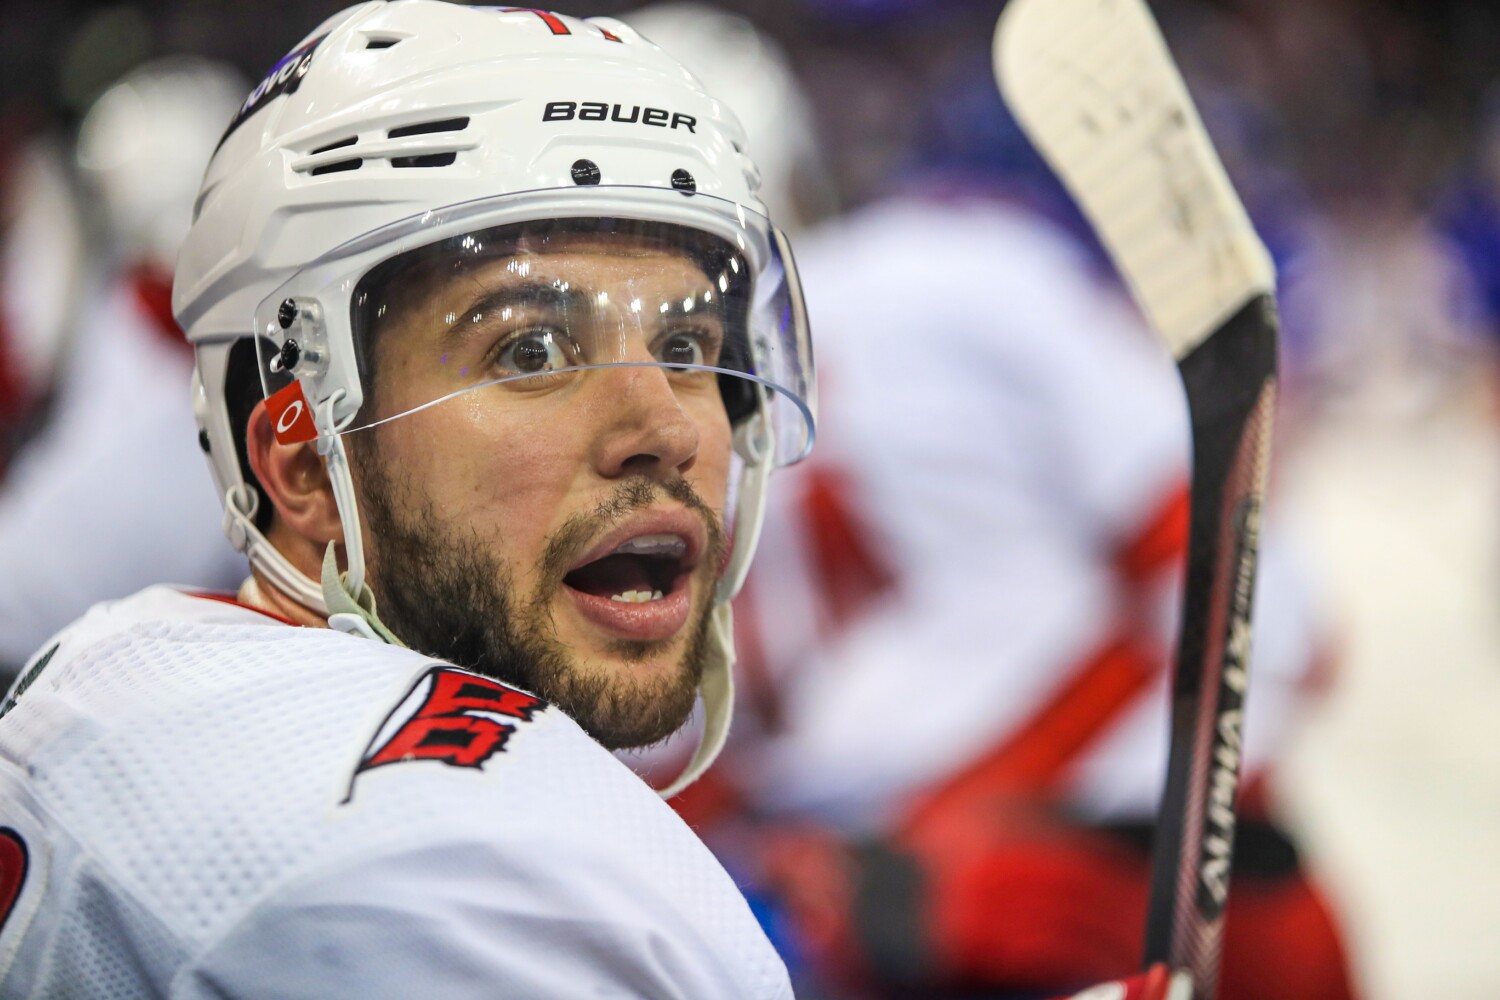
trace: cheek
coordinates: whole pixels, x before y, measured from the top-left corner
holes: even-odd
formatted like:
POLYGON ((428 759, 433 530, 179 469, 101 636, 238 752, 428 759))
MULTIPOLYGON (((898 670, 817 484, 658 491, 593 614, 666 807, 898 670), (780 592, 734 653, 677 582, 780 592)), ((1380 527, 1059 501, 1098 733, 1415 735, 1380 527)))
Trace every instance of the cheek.
POLYGON ((534 561, 565 502, 583 455, 562 431, 568 426, 523 408, 496 407, 480 390, 388 425, 399 434, 410 477, 431 500, 435 514, 449 526, 498 548, 513 566, 528 566, 534 561))

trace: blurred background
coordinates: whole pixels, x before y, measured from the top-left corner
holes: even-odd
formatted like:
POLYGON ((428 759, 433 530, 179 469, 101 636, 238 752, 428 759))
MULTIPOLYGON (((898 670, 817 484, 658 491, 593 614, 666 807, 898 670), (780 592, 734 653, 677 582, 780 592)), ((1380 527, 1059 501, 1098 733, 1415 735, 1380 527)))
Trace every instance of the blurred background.
MULTIPOLYGON (((999 103, 989 72, 989 43, 1000 0, 751 0, 665 9, 601 0, 552 5, 563 14, 620 16, 683 60, 746 122, 771 206, 798 248, 819 352, 824 408, 819 455, 778 486, 762 559, 740 609, 744 716, 720 777, 678 806, 751 889, 808 996, 1025 996, 1111 971, 1136 944, 1141 854, 1164 750, 1164 688, 1184 513, 1187 434, 1171 366, 1144 334, 1086 229, 999 103), (975 833, 976 802, 1001 818, 975 833)), ((1240 897, 1250 945, 1229 956, 1230 996, 1490 999, 1500 990, 1500 742, 1490 737, 1500 713, 1500 409, 1495 398, 1500 311, 1500 5, 1451 0, 1157 0, 1152 4, 1232 175, 1279 264, 1284 331, 1278 428, 1250 736, 1259 747, 1248 786, 1246 855, 1266 879, 1240 897), (1301 986, 1266 987, 1244 969, 1302 969, 1301 986)), ((249 87, 339 2, 184 0, 150 3, 5 3, 0 48, 0 666, 12 670, 88 604, 162 580, 234 590, 245 568, 225 542, 188 405, 189 356, 166 307, 171 265, 204 162, 249 87)), ((670 770, 671 747, 637 765, 654 777, 670 770)))

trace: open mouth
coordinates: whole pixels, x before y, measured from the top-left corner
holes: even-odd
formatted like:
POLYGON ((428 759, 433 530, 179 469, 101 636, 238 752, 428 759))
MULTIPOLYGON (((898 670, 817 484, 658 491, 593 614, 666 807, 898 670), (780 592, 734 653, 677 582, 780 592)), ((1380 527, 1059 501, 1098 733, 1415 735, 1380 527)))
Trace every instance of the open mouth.
POLYGON ((638 604, 662 600, 687 586, 694 564, 688 539, 676 533, 638 535, 604 554, 571 570, 562 580, 565 585, 579 592, 619 603, 638 604))

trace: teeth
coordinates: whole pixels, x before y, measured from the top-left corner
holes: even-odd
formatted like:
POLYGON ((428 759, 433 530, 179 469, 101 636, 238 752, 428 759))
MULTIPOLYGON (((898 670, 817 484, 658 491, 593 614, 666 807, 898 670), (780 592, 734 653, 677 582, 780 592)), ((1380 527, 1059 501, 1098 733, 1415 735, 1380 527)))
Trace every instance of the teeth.
POLYGON ((615 549, 612 554, 629 554, 663 556, 679 558, 686 554, 687 542, 678 534, 656 534, 639 536, 628 541, 615 549))
POLYGON ((660 589, 653 592, 632 590, 611 596, 611 600, 624 603, 644 603, 655 600, 661 600, 665 595, 660 589))

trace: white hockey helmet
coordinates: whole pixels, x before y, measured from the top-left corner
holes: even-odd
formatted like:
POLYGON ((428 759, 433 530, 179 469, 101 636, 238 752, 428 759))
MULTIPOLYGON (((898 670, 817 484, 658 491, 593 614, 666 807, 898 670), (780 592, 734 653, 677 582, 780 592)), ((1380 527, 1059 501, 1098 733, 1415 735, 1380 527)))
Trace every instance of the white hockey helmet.
MULTIPOLYGON (((195 412, 225 510, 228 537, 275 586, 350 632, 388 635, 367 611, 358 515, 342 437, 371 426, 363 382, 371 280, 394 264, 439 248, 461 263, 493 260, 559 225, 595 233, 621 231, 671 241, 701 262, 706 287, 679 303, 634 300, 611 315, 621 344, 631 315, 734 301, 739 312, 721 352, 673 356, 671 367, 717 373, 733 422, 737 461, 732 553, 716 593, 715 637, 721 654, 703 676, 706 734, 693 763, 669 794, 705 768, 721 744, 729 716, 731 643, 727 604, 742 582, 759 533, 766 476, 772 467, 799 460, 812 445, 815 407, 811 349, 796 271, 784 238, 765 218, 739 122, 677 62, 618 21, 567 17, 531 9, 463 7, 435 0, 378 0, 339 12, 306 37, 249 95, 209 164, 175 274, 173 310, 196 350, 195 412), (283 441, 315 439, 326 460, 343 524, 348 572, 318 585, 291 566, 256 527, 261 500, 243 456, 245 366, 253 364, 283 441)), ((462 378, 446 395, 406 408, 399 417, 488 384, 537 375, 531 370, 462 378)), ((556 358, 564 368, 634 363, 601 338, 589 357, 556 358)))
POLYGON ((746 18, 698 0, 663 0, 620 15, 623 20, 685 65, 714 93, 723 96, 744 128, 761 178, 759 196, 782 227, 794 231, 832 210, 832 184, 816 137, 813 111, 786 54, 777 41, 746 18))

